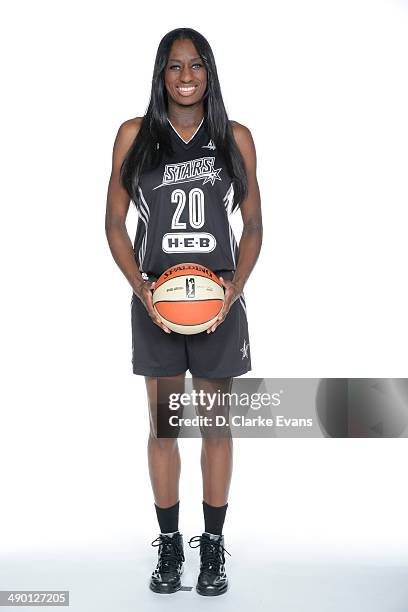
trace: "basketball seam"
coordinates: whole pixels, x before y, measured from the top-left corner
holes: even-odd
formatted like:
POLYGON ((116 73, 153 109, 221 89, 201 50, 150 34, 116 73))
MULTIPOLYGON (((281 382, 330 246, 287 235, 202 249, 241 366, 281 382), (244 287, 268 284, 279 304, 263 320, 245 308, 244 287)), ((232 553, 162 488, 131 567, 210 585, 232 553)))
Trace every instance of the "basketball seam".
POLYGON ((203 325, 210 322, 211 321, 217 317, 213 317, 205 321, 199 323, 187 324, 183 324, 172 321, 165 318, 161 315, 160 314, 161 319, 165 322, 173 324, 171 325, 176 325, 180 327, 195 327, 203 325))
POLYGON ((167 303, 182 304, 193 303, 191 302, 198 303, 208 301, 212 301, 212 302, 216 301, 223 302, 225 301, 221 298, 206 298, 202 299, 196 299, 174 300, 167 300, 161 299, 155 302, 154 301, 154 305, 162 303, 167 303))

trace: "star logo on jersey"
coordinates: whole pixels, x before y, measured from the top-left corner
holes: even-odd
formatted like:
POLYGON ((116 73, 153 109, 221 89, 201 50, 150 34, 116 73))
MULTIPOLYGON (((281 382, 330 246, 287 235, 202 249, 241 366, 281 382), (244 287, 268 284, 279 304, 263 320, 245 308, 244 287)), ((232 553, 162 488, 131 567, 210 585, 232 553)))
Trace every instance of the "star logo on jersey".
POLYGON ((206 145, 204 145, 200 148, 207 148, 213 150, 217 149, 212 139, 210 139, 209 143, 206 145))
POLYGON ((220 176, 222 168, 214 169, 215 161, 215 157, 204 157, 173 164, 166 164, 163 173, 162 183, 153 188, 154 190, 167 185, 172 185, 201 180, 203 180, 203 185, 210 182, 213 187, 216 180, 223 180, 220 176))
POLYGON ((240 350, 242 353, 242 359, 246 358, 244 357, 248 358, 248 353, 249 343, 246 343, 246 339, 244 339, 244 342, 242 347, 240 350))
POLYGON ((219 172, 220 174, 222 168, 219 168, 208 174, 205 178, 202 184, 206 184, 207 182, 211 182, 212 186, 214 186, 215 180, 222 180, 219 175, 219 172))

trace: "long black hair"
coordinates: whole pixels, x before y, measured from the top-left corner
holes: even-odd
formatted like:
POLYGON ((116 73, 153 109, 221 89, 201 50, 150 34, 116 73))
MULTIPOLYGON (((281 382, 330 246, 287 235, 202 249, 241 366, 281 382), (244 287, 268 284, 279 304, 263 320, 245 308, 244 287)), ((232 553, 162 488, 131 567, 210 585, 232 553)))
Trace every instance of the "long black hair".
POLYGON ((207 128, 210 136, 217 148, 224 157, 227 168, 232 178, 234 191, 234 196, 231 211, 236 211, 247 194, 248 184, 243 158, 235 141, 223 100, 215 62, 212 50, 206 38, 194 29, 188 28, 177 28, 167 33, 160 42, 155 59, 150 100, 139 131, 125 157, 121 167, 121 182, 139 211, 139 200, 138 187, 141 174, 158 166, 164 153, 173 153, 167 118, 168 97, 164 79, 164 73, 171 47, 175 40, 190 39, 195 46, 207 69, 207 87, 203 98, 204 110, 207 117, 207 128))

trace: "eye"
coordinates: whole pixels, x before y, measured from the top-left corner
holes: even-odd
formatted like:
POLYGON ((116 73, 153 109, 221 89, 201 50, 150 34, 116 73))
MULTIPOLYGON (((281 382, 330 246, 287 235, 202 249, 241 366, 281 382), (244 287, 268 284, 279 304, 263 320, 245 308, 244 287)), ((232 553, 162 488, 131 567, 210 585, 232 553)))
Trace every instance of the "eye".
MULTIPOLYGON (((203 67, 203 64, 198 62, 192 65, 193 68, 197 66, 199 68, 203 67)), ((169 69, 178 68, 180 68, 180 65, 174 64, 173 64, 169 66, 169 69)))

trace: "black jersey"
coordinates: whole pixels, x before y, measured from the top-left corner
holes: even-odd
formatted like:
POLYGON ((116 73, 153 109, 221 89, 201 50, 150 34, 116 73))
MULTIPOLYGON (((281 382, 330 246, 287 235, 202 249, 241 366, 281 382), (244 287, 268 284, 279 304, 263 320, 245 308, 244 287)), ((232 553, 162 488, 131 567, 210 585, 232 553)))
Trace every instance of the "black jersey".
POLYGON ((182 138, 168 119, 168 126, 174 151, 173 156, 164 155, 161 164, 155 169, 142 174, 138 189, 140 209, 134 245, 134 253, 139 269, 143 276, 150 275, 159 276, 164 270, 178 263, 191 262, 205 266, 213 270, 235 270, 238 256, 238 246, 229 220, 233 199, 233 184, 222 156, 217 150, 207 131, 207 117, 204 116, 194 135, 187 141, 182 138))

